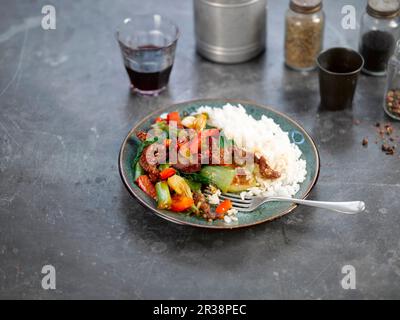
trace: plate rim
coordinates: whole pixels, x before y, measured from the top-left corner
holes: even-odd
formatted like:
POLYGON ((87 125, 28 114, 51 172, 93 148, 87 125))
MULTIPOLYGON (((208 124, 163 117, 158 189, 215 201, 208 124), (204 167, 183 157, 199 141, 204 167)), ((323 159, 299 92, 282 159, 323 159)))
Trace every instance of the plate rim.
POLYGON ((302 129, 306 136, 309 140, 316 157, 316 173, 313 178, 303 197, 300 199, 306 199, 318 181, 320 173, 320 153, 314 140, 304 127, 284 113, 273 108, 259 103, 252 100, 233 99, 223 98, 207 98, 205 99, 196 99, 170 104, 152 112, 137 122, 131 129, 126 136, 121 145, 118 158, 118 162, 119 174, 128 192, 138 200, 140 204, 149 209, 158 216, 166 220, 176 224, 206 229, 229 230, 246 228, 272 221, 290 213, 299 205, 293 203, 289 208, 278 215, 256 222, 239 225, 223 225, 219 226, 211 225, 202 225, 190 222, 183 222, 165 214, 161 211, 159 211, 148 204, 131 188, 123 171, 122 155, 127 143, 133 132, 140 126, 150 118, 163 113, 168 109, 172 107, 194 103, 205 102, 222 102, 234 104, 250 104, 277 114, 302 129))

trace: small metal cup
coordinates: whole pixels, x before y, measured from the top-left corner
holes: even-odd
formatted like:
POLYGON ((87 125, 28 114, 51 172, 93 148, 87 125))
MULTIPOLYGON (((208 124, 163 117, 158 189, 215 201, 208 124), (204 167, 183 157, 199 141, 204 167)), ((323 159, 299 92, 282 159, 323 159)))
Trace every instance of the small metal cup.
POLYGON ((359 53, 351 49, 338 47, 336 48, 332 48, 320 53, 317 59, 317 63, 319 70, 319 79, 321 103, 321 108, 328 110, 342 110, 351 107, 357 83, 358 76, 364 64, 364 59, 359 53))

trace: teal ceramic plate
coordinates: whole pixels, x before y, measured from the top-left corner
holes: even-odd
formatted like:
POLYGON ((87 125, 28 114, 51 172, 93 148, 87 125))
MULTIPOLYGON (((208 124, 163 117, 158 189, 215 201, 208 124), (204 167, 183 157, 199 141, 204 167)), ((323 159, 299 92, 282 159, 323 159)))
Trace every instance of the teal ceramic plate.
POLYGON ((197 110, 201 106, 205 105, 220 108, 227 103, 234 105, 240 104, 246 109, 247 113, 251 115, 256 119, 260 119, 262 115, 272 118, 275 122, 279 124, 284 131, 288 132, 292 142, 296 143, 302 152, 302 157, 307 161, 307 173, 306 180, 302 183, 299 192, 294 196, 298 198, 306 198, 316 182, 319 174, 320 163, 318 151, 316 146, 312 139, 304 129, 292 119, 285 115, 270 108, 248 101, 224 99, 211 99, 209 100, 198 100, 185 102, 169 106, 150 115, 141 121, 129 132, 122 145, 119 156, 119 169, 122 180, 130 193, 139 200, 142 204, 161 217, 175 223, 194 226, 198 227, 220 229, 228 229, 252 226, 258 224, 269 221, 282 216, 290 212, 297 207, 294 204, 281 202, 271 202, 264 205, 257 210, 251 213, 238 213, 238 222, 228 224, 221 220, 210 222, 200 218, 158 209, 154 200, 149 197, 139 189, 133 180, 133 172, 131 165, 136 153, 138 141, 134 133, 139 130, 147 131, 150 127, 156 117, 165 112, 177 111, 181 113, 185 111, 191 113, 197 110))

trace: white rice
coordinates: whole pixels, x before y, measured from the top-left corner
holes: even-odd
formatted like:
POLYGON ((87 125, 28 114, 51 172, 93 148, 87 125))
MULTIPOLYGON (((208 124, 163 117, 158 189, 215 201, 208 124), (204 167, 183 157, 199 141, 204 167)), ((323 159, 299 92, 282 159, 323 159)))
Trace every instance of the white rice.
POLYGON ((237 216, 238 210, 237 210, 233 208, 229 210, 228 210, 226 215, 224 217, 224 221, 229 224, 235 222, 239 221, 238 220, 237 216))
POLYGON ((218 205, 220 202, 219 196, 221 195, 221 191, 219 189, 215 189, 217 190, 212 194, 207 196, 207 199, 209 204, 218 205))
POLYGON ((212 108, 208 106, 203 106, 198 109, 196 113, 207 113, 209 116, 209 124, 223 130, 227 138, 234 140, 236 145, 248 151, 264 155, 271 168, 280 172, 281 177, 274 180, 269 180, 258 178, 259 186, 242 193, 242 197, 255 195, 274 196, 293 196, 299 191, 300 185, 305 179, 306 173, 306 161, 301 158, 302 153, 296 144, 291 143, 287 132, 285 132, 270 118, 263 115, 261 119, 257 121, 251 116, 246 113, 245 109, 241 105, 235 106, 227 104, 221 108, 212 108))

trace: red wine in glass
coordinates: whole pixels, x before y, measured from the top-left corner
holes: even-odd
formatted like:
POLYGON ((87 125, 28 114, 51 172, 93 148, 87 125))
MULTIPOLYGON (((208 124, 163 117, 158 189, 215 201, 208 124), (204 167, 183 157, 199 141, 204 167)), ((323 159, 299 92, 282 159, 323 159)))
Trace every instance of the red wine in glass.
POLYGON ((123 50, 125 67, 130 80, 132 89, 136 92, 146 95, 156 95, 160 92, 165 89, 169 81, 170 74, 173 66, 173 59, 166 59, 166 57, 171 56, 171 48, 165 47, 160 47, 152 45, 143 45, 136 48, 128 48, 124 46, 123 50))
POLYGON ((172 68, 172 64, 161 70, 157 70, 160 64, 155 62, 155 60, 150 59, 157 56, 156 52, 164 50, 162 48, 151 45, 147 45, 145 46, 141 46, 134 51, 142 51, 141 53, 137 52, 136 55, 142 56, 142 59, 152 61, 150 62, 143 62, 141 66, 139 63, 135 71, 135 65, 131 66, 125 66, 133 88, 136 88, 141 91, 157 91, 161 90, 167 86, 172 68))
POLYGON ((115 34, 120 47, 125 67, 131 83, 131 87, 133 92, 145 95, 157 95, 167 87, 175 56, 175 52, 179 35, 179 29, 175 23, 164 17, 158 14, 152 14, 148 15, 137 15, 131 18, 125 18, 115 34))

